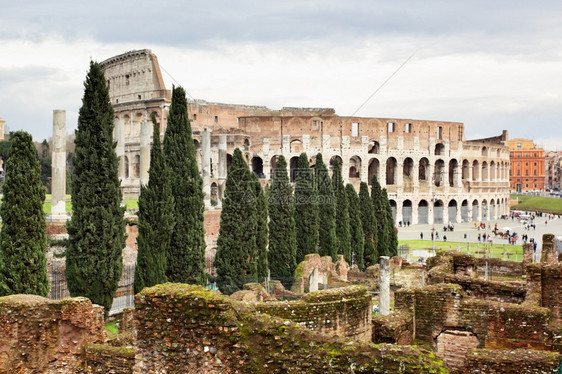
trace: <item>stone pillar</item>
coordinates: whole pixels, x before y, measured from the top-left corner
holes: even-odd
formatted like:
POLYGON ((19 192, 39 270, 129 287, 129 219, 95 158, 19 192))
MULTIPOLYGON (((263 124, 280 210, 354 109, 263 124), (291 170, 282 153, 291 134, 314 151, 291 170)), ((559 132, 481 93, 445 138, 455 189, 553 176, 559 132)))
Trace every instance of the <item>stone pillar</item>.
POLYGON ((140 183, 142 185, 148 184, 148 180, 149 176, 148 172, 150 165, 150 137, 152 133, 152 122, 146 121, 141 123, 140 144, 140 183))
POLYGON ((419 201, 413 200, 412 201, 412 219, 411 224, 413 225, 418 224, 419 220, 418 216, 418 212, 419 206, 418 207, 419 201))
POLYGON ((472 165, 469 165, 468 168, 467 179, 465 179, 469 182, 473 181, 472 180, 473 174, 473 169, 472 165))
POLYGON ((224 193, 225 183, 227 171, 227 134, 219 134, 218 155, 218 195, 220 200, 222 200, 224 193))
POLYGON ((401 220, 404 226, 405 224, 403 217, 403 202, 402 198, 399 197, 401 196, 397 196, 396 201, 396 213, 394 222, 395 226, 398 226, 398 222, 401 222, 401 220))
POLYGON ((379 309, 381 315, 386 315, 390 314, 390 258, 387 256, 380 256, 380 272, 379 295, 379 309))
POLYGON ((205 195, 204 198, 205 205, 208 209, 211 206, 210 201, 211 192, 210 187, 210 170, 211 148, 211 133, 206 129, 203 130, 201 141, 201 149, 202 153, 201 158, 201 167, 203 183, 203 191, 205 195))
POLYGON ((118 174, 121 181, 125 178, 124 147, 125 141, 124 124, 124 120, 121 118, 117 118, 115 122, 115 139, 113 139, 117 142, 116 149, 116 154, 118 158, 118 164, 119 162, 118 170, 118 174))
POLYGON ((447 225, 449 221, 448 206, 446 203, 446 201, 443 201, 443 209, 442 207, 443 213, 443 225, 447 225))
POLYGON ((480 201, 477 206, 477 220, 478 222, 482 221, 482 204, 480 201))
POLYGON ((557 255, 557 251, 555 243, 554 234, 544 234, 542 238, 542 245, 541 262, 551 264, 557 264, 558 260, 557 255))
POLYGON ((51 212, 49 217, 51 221, 65 222, 67 218, 65 207, 66 175, 66 112, 63 110, 53 110, 53 139, 52 162, 52 185, 51 212))
POLYGON ((462 203, 461 201, 461 205, 457 205, 456 218, 456 223, 461 223, 462 221, 462 203))

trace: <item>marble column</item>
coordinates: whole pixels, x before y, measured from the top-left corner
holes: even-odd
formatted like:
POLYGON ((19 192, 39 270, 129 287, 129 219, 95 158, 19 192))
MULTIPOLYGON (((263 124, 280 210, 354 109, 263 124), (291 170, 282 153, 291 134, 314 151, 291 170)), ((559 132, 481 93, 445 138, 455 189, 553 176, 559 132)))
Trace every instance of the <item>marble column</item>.
POLYGON ((379 310, 381 315, 386 315, 390 314, 390 258, 387 256, 380 256, 380 272, 379 295, 379 310))
POLYGON ((52 162, 52 183, 51 187, 52 191, 50 220, 62 222, 66 221, 67 217, 65 209, 66 175, 66 112, 63 110, 53 110, 53 139, 52 162))

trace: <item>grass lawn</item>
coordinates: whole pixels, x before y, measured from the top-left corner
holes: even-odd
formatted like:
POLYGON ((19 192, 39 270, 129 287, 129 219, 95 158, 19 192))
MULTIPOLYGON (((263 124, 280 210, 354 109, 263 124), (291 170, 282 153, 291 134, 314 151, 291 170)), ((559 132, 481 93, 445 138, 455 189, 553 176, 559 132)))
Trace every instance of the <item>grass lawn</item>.
MULTIPOLYGON (((138 208, 138 199, 132 199, 128 198, 124 200, 124 202, 127 210, 137 210, 138 208)), ((46 213, 50 213, 52 208, 51 203, 51 195, 47 193, 45 201, 43 204, 43 211, 46 213)), ((72 212, 71 198, 70 195, 65 195, 66 199, 66 206, 65 210, 67 213, 72 212)))
POLYGON ((116 322, 118 321, 110 321, 105 323, 105 330, 109 332, 114 334, 118 334, 119 332, 118 327, 117 329, 116 322))
POLYGON ((526 195, 511 195, 511 199, 519 199, 519 204, 512 207, 513 210, 540 211, 549 213, 562 214, 562 199, 558 198, 543 197, 526 195))
MULTIPOLYGON (((469 253, 478 257, 484 257, 484 252, 485 250, 489 257, 498 258, 513 261, 522 261, 522 245, 496 244, 491 244, 493 245, 461 242, 449 242, 435 241, 435 249, 438 251, 448 250, 446 251, 454 251, 458 250, 462 253, 469 253), (511 253, 511 255, 507 255, 507 253, 511 253)), ((425 250, 433 248, 431 241, 413 240, 399 240, 399 247, 406 244, 409 248, 410 259, 417 260, 417 257, 412 256, 412 250, 421 249, 425 250)))

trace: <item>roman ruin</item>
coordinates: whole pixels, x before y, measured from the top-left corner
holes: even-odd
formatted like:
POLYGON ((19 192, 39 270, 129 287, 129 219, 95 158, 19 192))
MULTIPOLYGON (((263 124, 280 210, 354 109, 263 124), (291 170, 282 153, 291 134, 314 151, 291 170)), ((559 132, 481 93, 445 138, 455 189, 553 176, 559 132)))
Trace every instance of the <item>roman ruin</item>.
MULTIPOLYGON (((274 110, 258 106, 212 103, 201 100, 188 100, 188 108, 198 160, 204 178, 206 199, 220 202, 226 172, 233 150, 237 147, 242 150, 251 168, 265 184, 274 174, 276 157, 283 154, 288 161, 292 178, 301 152, 307 152, 314 166, 314 156, 320 152, 326 160, 341 162, 345 183, 353 183, 357 188, 360 182, 369 182, 375 174, 382 187, 387 189, 396 223, 448 223, 491 220, 509 213, 509 152, 507 130, 498 136, 483 139, 465 140, 463 123, 424 120, 338 116, 331 108, 285 108, 274 110)), ((115 110, 115 137, 121 164, 120 175, 124 194, 139 194, 140 183, 145 183, 149 159, 146 155, 150 146, 151 114, 157 118, 163 137, 171 94, 165 87, 157 57, 149 50, 137 50, 109 58, 101 63, 108 84, 111 100, 115 110)))

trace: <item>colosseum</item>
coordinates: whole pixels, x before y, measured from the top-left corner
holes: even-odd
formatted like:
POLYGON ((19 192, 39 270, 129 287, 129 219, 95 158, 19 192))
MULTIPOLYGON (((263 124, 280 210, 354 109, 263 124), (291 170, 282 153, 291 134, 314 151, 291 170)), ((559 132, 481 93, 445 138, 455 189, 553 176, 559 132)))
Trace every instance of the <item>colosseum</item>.
MULTIPOLYGON (((374 174, 387 190, 396 223, 442 223, 492 220, 509 213, 509 149, 507 145, 507 130, 498 136, 474 140, 465 140, 463 123, 405 119, 352 117, 338 116, 332 108, 285 108, 274 110, 259 106, 212 103, 201 100, 189 100, 188 109, 208 208, 215 200, 219 206, 232 153, 237 146, 243 151, 251 168, 264 183, 269 183, 274 170, 277 156, 282 155, 288 160, 292 180, 300 152, 306 152, 311 158, 312 167, 316 153, 322 153, 325 160, 342 162, 345 183, 352 183, 357 188, 360 182, 369 182, 374 174)), ((155 113, 163 138, 171 94, 164 84, 157 58, 150 50, 137 50, 109 58, 101 63, 109 88, 110 95, 115 111, 115 135, 123 191, 127 195, 139 194, 141 183, 147 183, 152 129, 151 115, 155 113)))

